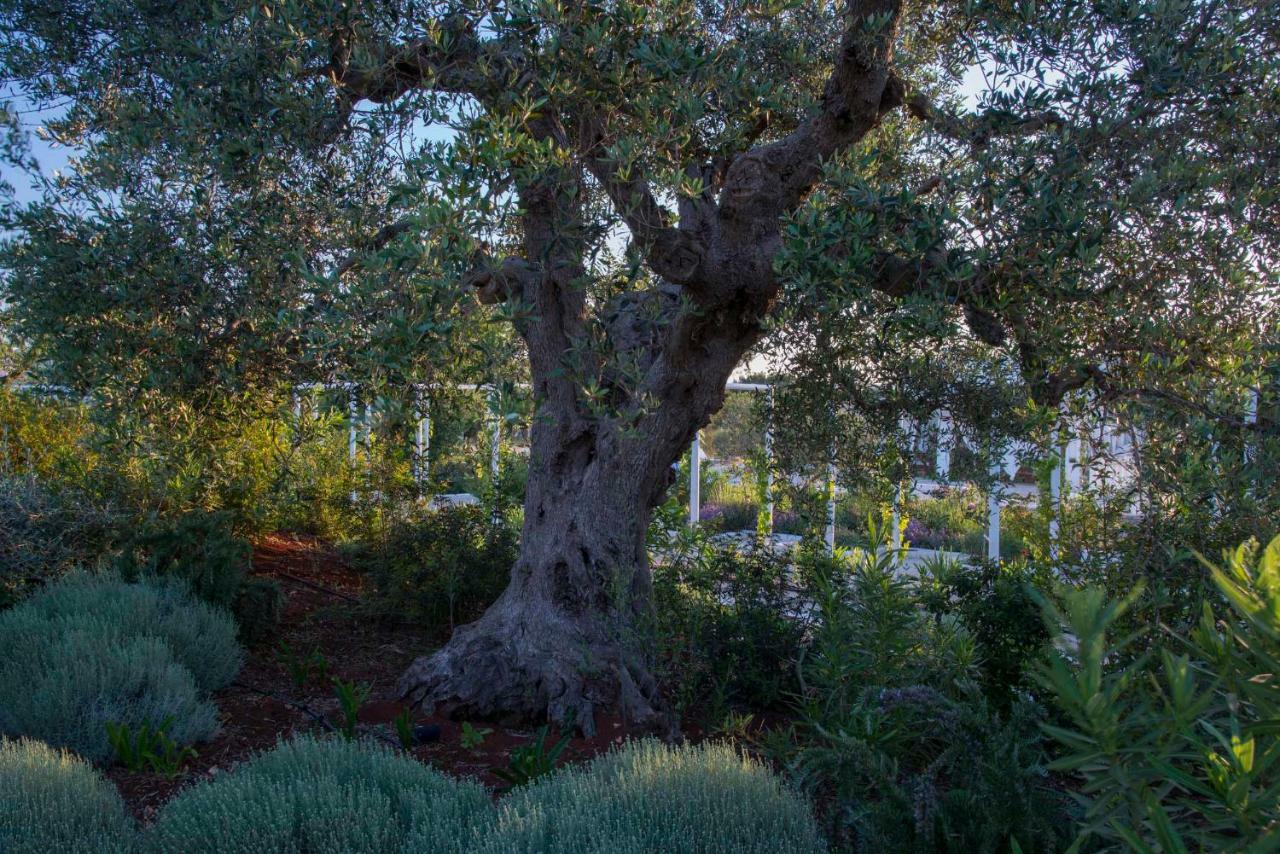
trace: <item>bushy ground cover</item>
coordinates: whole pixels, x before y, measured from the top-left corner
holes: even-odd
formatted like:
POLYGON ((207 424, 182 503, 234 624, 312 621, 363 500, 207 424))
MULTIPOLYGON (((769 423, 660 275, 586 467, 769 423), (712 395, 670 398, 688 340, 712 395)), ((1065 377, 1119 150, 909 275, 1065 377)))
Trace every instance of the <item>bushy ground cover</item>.
POLYGON ((126 582, 114 576, 72 575, 49 586, 0 615, 0 647, 7 651, 0 665, 0 733, 36 737, 58 747, 68 747, 95 761, 112 756, 106 724, 162 727, 181 745, 205 739, 217 730, 217 713, 208 696, 231 681, 240 667, 243 654, 230 616, 196 599, 181 582, 126 582))
POLYGON ((134 831, 133 824, 116 789, 87 763, 69 752, 52 748, 37 740, 0 738, 0 850, 10 854, 47 854, 51 852, 101 852, 105 854, 122 854, 131 848, 134 831))

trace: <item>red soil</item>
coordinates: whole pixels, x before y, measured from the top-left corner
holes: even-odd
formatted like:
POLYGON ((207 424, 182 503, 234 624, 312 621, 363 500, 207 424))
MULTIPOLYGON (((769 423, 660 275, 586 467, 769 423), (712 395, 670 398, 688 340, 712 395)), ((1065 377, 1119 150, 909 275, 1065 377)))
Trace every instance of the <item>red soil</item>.
MULTIPOLYGON (((317 649, 326 659, 330 676, 370 686, 369 698, 360 710, 361 732, 366 736, 378 733, 394 743, 396 734, 390 722, 403 710, 396 693, 396 681, 414 658, 440 645, 440 627, 418 628, 389 623, 362 606, 366 581, 322 541, 291 535, 269 535, 255 546, 252 574, 278 579, 287 599, 278 636, 248 651, 246 663, 235 684, 215 695, 222 723, 221 732, 207 743, 196 745, 199 755, 187 762, 173 780, 151 772, 130 772, 118 766, 107 772, 136 816, 144 822, 152 819, 158 807, 183 787, 225 773, 236 764, 295 732, 321 732, 325 728, 294 703, 336 723, 342 716, 330 682, 313 679, 299 691, 279 655, 281 641, 304 658, 317 649)), ((438 742, 413 748, 412 756, 451 775, 474 778, 493 788, 502 783, 488 769, 506 766, 512 748, 534 739, 534 729, 508 728, 492 722, 476 722, 474 726, 492 730, 478 748, 468 749, 460 744, 461 722, 417 714, 414 723, 438 725, 442 732, 438 742)), ((599 717, 596 737, 572 739, 561 761, 579 761, 597 755, 628 736, 626 727, 619 720, 599 717)), ((553 729, 547 742, 553 744, 558 735, 553 729)))

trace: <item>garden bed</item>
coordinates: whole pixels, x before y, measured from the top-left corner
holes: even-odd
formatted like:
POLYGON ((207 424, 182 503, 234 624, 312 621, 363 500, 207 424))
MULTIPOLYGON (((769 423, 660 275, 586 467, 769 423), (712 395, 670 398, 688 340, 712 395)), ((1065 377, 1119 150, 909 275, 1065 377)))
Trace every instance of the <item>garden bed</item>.
MULTIPOLYGON (((286 597, 278 636, 247 651, 246 664, 234 683, 215 695, 222 725, 218 736, 197 746, 198 754, 173 779, 151 772, 131 772, 117 765, 106 772, 138 819, 148 823, 163 803, 188 785, 223 774, 243 760, 293 733, 324 728, 309 712, 337 721, 342 714, 330 678, 369 685, 370 693, 360 712, 362 734, 396 739, 392 721, 403 709, 396 692, 397 680, 414 658, 442 642, 439 632, 389 622, 362 605, 366 579, 350 567, 332 547, 312 538, 276 533, 260 540, 253 553, 253 575, 277 579, 286 597), (312 678, 304 689, 297 688, 281 653, 282 642, 297 656, 318 651, 327 664, 327 679, 312 678)), ((461 741, 462 722, 418 713, 414 724, 439 726, 439 740, 413 748, 414 757, 450 775, 474 778, 493 789, 502 783, 489 769, 506 765, 512 749, 534 739, 536 730, 476 722, 476 728, 491 730, 478 747, 464 747, 461 741)), ((626 726, 618 720, 600 717, 594 738, 573 738, 562 757, 572 763, 590 758, 627 738, 626 726)))

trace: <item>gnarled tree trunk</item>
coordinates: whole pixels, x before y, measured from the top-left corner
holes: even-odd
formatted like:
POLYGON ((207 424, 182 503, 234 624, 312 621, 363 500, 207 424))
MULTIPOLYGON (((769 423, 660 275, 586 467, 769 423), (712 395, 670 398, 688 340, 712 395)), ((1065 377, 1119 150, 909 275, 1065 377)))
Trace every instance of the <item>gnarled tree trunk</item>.
POLYGON ((730 366, 695 384, 686 406, 663 408, 651 416, 648 430, 641 432, 602 430, 584 426, 566 430, 566 424, 584 424, 576 413, 556 412, 551 404, 541 407, 534 423, 521 549, 507 590, 478 621, 458 629, 444 648, 415 662, 402 679, 401 691, 414 700, 456 716, 510 720, 571 720, 592 733, 597 710, 612 709, 633 727, 667 735, 677 726, 667 715, 650 668, 651 582, 645 541, 652 511, 673 479, 673 465, 695 433, 719 406, 730 366))

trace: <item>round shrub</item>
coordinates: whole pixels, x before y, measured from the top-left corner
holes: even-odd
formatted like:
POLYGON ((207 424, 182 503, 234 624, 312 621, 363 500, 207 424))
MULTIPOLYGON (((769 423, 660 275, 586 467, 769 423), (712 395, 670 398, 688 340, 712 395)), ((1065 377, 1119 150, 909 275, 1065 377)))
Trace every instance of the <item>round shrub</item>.
MULTIPOLYGON (((79 574, 50 585, 8 613, 34 616, 44 621, 44 630, 57 634, 78 628, 95 631, 104 640, 146 636, 160 638, 171 651, 173 658, 190 672, 198 688, 209 693, 229 685, 242 666, 244 653, 237 640, 237 624, 229 614, 194 597, 183 583, 174 580, 152 579, 129 583, 115 576, 79 574)), ((21 631, 18 638, 8 632, 8 622, 0 616, 0 648, 8 648, 7 644, 21 642, 22 633, 34 644, 48 635, 21 631)))
POLYGON ((497 822, 477 850, 491 854, 518 852, 545 854, 646 854, 650 852, 724 852, 728 854, 802 854, 826 849, 807 802, 788 789, 769 769, 724 744, 673 748, 648 739, 604 755, 585 766, 567 768, 510 795, 500 807, 497 822))
POLYGON ((168 723, 167 734, 181 745, 209 738, 218 730, 216 710, 206 695, 232 680, 244 655, 235 639, 236 627, 230 617, 195 600, 178 584, 127 583, 115 578, 72 576, 49 587, 0 616, 0 648, 6 651, 0 663, 0 734, 37 737, 56 746, 69 748, 96 762, 113 755, 106 731, 108 721, 136 730, 145 722, 155 727, 168 723))
POLYGON ((470 851, 477 827, 491 822, 493 809, 485 790, 476 783, 455 780, 381 746, 300 736, 244 763, 225 777, 191 788, 167 803, 144 838, 144 849, 156 852, 220 852, 306 851, 311 854, 412 851, 433 852, 470 851))
POLYGON ((68 752, 54 749, 38 741, 0 739, 0 850, 9 854, 43 854, 55 851, 123 852, 129 849, 134 833, 132 823, 116 790, 91 767, 68 752))

